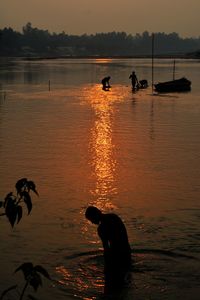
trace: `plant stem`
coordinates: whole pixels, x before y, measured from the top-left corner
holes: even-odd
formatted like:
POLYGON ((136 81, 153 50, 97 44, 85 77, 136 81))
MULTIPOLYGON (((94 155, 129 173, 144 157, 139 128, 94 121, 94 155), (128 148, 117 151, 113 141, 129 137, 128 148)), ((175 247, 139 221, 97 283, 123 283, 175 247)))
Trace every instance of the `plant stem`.
POLYGON ((23 289, 19 300, 22 300, 26 289, 28 285, 28 281, 27 280, 23 289))

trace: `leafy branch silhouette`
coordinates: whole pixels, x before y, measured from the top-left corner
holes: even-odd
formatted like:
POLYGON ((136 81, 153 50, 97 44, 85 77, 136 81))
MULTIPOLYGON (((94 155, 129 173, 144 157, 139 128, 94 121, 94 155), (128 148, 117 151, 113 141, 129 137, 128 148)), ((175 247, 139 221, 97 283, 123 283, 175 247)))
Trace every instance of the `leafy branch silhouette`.
MULTIPOLYGON (((28 263, 24 263, 18 267, 15 271, 15 273, 19 271, 22 271, 25 280, 25 284, 22 290, 20 295, 19 300, 22 300, 29 285, 32 286, 35 291, 37 291, 38 287, 41 286, 42 286, 42 280, 41 275, 47 278, 47 279, 51 280, 51 279, 47 271, 43 267, 39 265, 33 266, 34 265, 30 262, 26 262, 28 263)), ((2 300, 5 296, 7 294, 12 290, 16 289, 19 286, 15 285, 10 287, 3 292, 0 297, 0 300, 2 300)), ((29 299, 35 299, 32 295, 28 295, 29 299)))
MULTIPOLYGON (((4 212, 0 214, 0 216, 6 216, 13 228, 16 223, 18 224, 22 217, 23 213, 23 203, 27 208, 29 216, 32 209, 32 200, 30 194, 31 191, 35 193, 38 197, 39 195, 37 191, 35 183, 32 181, 26 179, 28 178, 22 178, 16 182, 15 186, 16 190, 16 195, 11 192, 7 194, 4 200, 0 202, 0 208, 4 209, 4 212)), ((50 280, 50 277, 48 273, 42 266, 38 265, 34 266, 31 262, 26 262, 19 266, 14 272, 22 271, 25 280, 25 284, 19 296, 19 300, 22 300, 24 296, 28 286, 32 286, 35 291, 37 291, 38 287, 42 285, 42 281, 41 274, 45 277, 50 280)), ((2 300, 10 292, 14 290, 18 289, 18 285, 13 285, 2 292, 0 296, 0 300, 2 300)), ((27 295, 29 299, 36 300, 36 298, 31 295, 27 295)))
POLYGON ((19 223, 22 217, 23 213, 23 209, 21 204, 23 203, 26 205, 28 212, 29 215, 32 209, 32 200, 30 195, 30 191, 34 192, 37 196, 39 196, 38 192, 37 192, 35 183, 32 181, 27 180, 26 178, 21 178, 23 179, 18 180, 15 186, 17 194, 15 195, 11 192, 7 194, 4 200, 5 201, 0 201, 0 208, 4 208, 4 212, 0 214, 0 216, 6 216, 8 219, 12 227, 17 223, 19 223))

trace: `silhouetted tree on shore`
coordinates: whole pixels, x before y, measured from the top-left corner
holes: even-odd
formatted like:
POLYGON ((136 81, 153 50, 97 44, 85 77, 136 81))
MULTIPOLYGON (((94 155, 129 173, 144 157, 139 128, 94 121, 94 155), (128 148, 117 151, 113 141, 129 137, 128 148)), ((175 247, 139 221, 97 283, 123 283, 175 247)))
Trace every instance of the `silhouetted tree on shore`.
MULTIPOLYGON (((89 35, 85 34, 79 36, 67 34, 64 31, 60 33, 51 33, 47 30, 38 29, 29 22, 23 28, 21 33, 13 30, 12 28, 5 28, 0 30, 0 56, 39 56, 43 57, 48 56, 50 57, 69 56, 147 56, 151 54, 151 34, 147 31, 145 31, 141 34, 132 35, 124 32, 118 32, 98 33, 89 35)), ((153 35, 155 35, 156 47, 156 55, 182 55, 189 52, 194 52, 200 50, 200 38, 182 38, 175 32, 167 34, 163 32, 158 32, 153 35)))

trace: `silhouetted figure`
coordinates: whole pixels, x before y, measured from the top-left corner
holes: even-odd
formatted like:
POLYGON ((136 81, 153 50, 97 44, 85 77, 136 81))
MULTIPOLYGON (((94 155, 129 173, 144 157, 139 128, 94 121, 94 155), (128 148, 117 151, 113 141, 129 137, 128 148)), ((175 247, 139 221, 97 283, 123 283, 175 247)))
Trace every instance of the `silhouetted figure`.
POLYGON ((134 71, 133 71, 131 75, 130 74, 129 79, 131 79, 132 85, 132 89, 134 90, 139 88, 139 83, 136 75, 134 71))
POLYGON ((111 77, 109 75, 108 77, 104 77, 101 82, 102 82, 103 87, 101 88, 104 90, 109 90, 110 86, 111 88, 109 81, 111 77))
POLYGON ((86 211, 85 215, 88 220, 97 225, 98 225, 98 229, 97 229, 99 237, 101 238, 104 250, 104 264, 105 284, 105 288, 115 288, 122 287, 125 282, 125 277, 131 265, 131 249, 128 240, 127 232, 125 226, 120 217, 113 213, 104 214, 97 208, 93 206, 89 206, 86 211))

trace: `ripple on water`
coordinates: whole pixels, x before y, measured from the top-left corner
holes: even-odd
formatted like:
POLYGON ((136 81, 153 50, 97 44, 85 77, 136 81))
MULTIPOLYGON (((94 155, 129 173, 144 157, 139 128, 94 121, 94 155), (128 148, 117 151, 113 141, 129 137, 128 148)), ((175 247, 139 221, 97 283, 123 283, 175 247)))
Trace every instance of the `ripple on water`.
MULTIPOLYGON (((113 290, 109 296, 116 297, 116 294, 124 299, 133 299, 133 297, 138 297, 135 299, 145 299, 141 297, 153 297, 153 299, 166 299, 176 293, 182 293, 182 289, 186 288, 186 292, 192 285, 198 287, 197 282, 197 277, 191 265, 196 266, 196 271, 199 261, 194 257, 171 251, 165 251, 158 249, 135 249, 132 254, 132 268, 127 286, 120 290, 113 290)), ((61 292, 65 295, 72 296, 82 299, 99 299, 106 296, 104 292, 103 255, 102 250, 97 251, 91 251, 80 253, 75 253, 64 258, 65 263, 56 267, 56 284, 61 292)))

